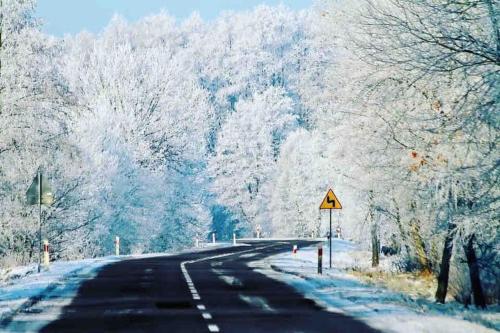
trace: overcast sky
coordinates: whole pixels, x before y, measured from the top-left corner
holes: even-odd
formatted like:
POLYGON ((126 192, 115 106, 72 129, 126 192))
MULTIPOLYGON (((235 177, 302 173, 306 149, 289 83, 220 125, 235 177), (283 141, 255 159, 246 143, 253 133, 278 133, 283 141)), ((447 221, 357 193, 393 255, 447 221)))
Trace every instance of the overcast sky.
POLYGON ((136 20, 149 14, 156 13, 163 9, 180 19, 187 17, 194 11, 198 11, 203 18, 209 20, 217 17, 221 11, 230 10, 236 11, 250 9, 261 3, 276 5, 282 3, 293 9, 302 9, 312 6, 313 0, 197 0, 78 0, 38 0, 38 15, 44 22, 44 31, 59 36, 69 33, 73 34, 83 30, 98 32, 106 26, 112 16, 117 13, 132 21, 136 20))

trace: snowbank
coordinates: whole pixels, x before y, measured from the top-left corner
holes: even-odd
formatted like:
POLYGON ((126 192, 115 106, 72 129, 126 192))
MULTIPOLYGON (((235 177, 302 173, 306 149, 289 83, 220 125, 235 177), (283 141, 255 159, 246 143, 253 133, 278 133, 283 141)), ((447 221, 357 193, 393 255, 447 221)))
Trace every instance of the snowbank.
MULTIPOLYGON (((280 254, 252 263, 251 266, 272 278, 286 282, 329 311, 346 314, 362 320, 371 326, 384 332, 392 332, 405 333, 409 332, 436 333, 479 333, 494 332, 500 328, 500 314, 497 308, 486 311, 468 310, 458 303, 453 303, 442 305, 423 299, 415 299, 405 294, 393 292, 381 287, 363 283, 357 278, 342 270, 354 267, 370 267, 370 261, 369 252, 359 251, 353 243, 342 240, 334 240, 332 248, 332 259, 333 269, 328 269, 329 248, 324 244, 323 264, 324 268, 323 275, 317 274, 317 247, 311 247, 300 249, 296 255, 289 252, 280 254)), ((385 257, 381 264, 390 266, 390 259, 385 257)))
MULTIPOLYGON (((100 267, 119 260, 119 257, 113 256, 101 258, 72 261, 65 261, 55 262, 51 264, 50 269, 37 273, 37 265, 32 265, 14 268, 4 275, 4 281, 0 286, 0 323, 5 323, 11 316, 36 302, 42 295, 51 291, 64 281, 79 276, 84 276, 90 278, 96 275, 100 267)), ((65 292, 76 292, 79 286, 75 286, 74 290, 65 292)))

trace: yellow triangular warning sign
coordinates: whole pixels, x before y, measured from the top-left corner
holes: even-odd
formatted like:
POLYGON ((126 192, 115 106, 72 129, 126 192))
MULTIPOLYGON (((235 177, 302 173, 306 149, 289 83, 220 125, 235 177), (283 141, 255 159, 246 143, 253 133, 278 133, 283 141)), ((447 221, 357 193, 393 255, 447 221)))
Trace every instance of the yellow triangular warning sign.
POLYGON ((320 206, 320 209, 342 209, 342 206, 336 196, 332 190, 333 189, 329 189, 327 193, 320 206))

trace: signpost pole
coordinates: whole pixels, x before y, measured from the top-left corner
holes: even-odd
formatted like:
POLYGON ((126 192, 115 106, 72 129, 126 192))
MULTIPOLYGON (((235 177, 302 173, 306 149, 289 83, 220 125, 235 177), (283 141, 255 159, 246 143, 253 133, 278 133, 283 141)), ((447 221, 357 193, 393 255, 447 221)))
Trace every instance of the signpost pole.
POLYGON ((332 190, 333 189, 329 189, 320 206, 320 210, 324 209, 328 209, 329 211, 329 235, 328 233, 329 241, 329 267, 332 268, 332 239, 333 235, 332 230, 332 209, 342 209, 342 206, 332 190))
POLYGON ((54 203, 54 197, 51 189, 49 183, 42 180, 42 168, 40 165, 36 171, 36 175, 26 193, 26 198, 27 204, 32 205, 38 205, 39 216, 38 223, 38 256, 39 254, 38 263, 38 272, 41 272, 42 260, 42 204, 48 206, 54 203))
POLYGON ((330 225, 329 242, 329 267, 332 268, 332 209, 329 209, 330 217, 330 225))
POLYGON ((42 271, 41 270, 42 256, 41 250, 42 244, 42 186, 41 171, 39 167, 38 170, 38 187, 39 191, 38 195, 39 211, 39 248, 38 246, 39 257, 38 272, 42 271))

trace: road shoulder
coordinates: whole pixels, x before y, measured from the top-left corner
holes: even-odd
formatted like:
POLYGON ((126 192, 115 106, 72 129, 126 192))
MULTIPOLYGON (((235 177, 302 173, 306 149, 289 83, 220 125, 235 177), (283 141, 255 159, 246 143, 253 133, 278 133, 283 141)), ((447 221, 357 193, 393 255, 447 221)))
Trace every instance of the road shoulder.
MULTIPOLYGON (((478 310, 465 310, 458 315, 445 306, 440 306, 426 300, 414 300, 404 294, 393 292, 381 287, 362 283, 359 279, 340 270, 324 268, 324 275, 317 274, 317 250, 315 246, 301 249, 295 255, 291 252, 279 254, 250 263, 253 268, 273 279, 282 281, 292 286, 306 297, 312 300, 329 311, 351 316, 364 322, 372 327, 385 332, 450 332, 465 333, 472 332, 483 333, 496 332, 498 321, 498 314, 494 310, 490 310, 493 321, 472 322, 478 320, 474 315, 478 310)), ((343 251, 344 258, 353 247, 349 246, 339 246, 334 244, 334 251, 343 251)), ((488 313, 481 318, 488 317, 488 313)))

